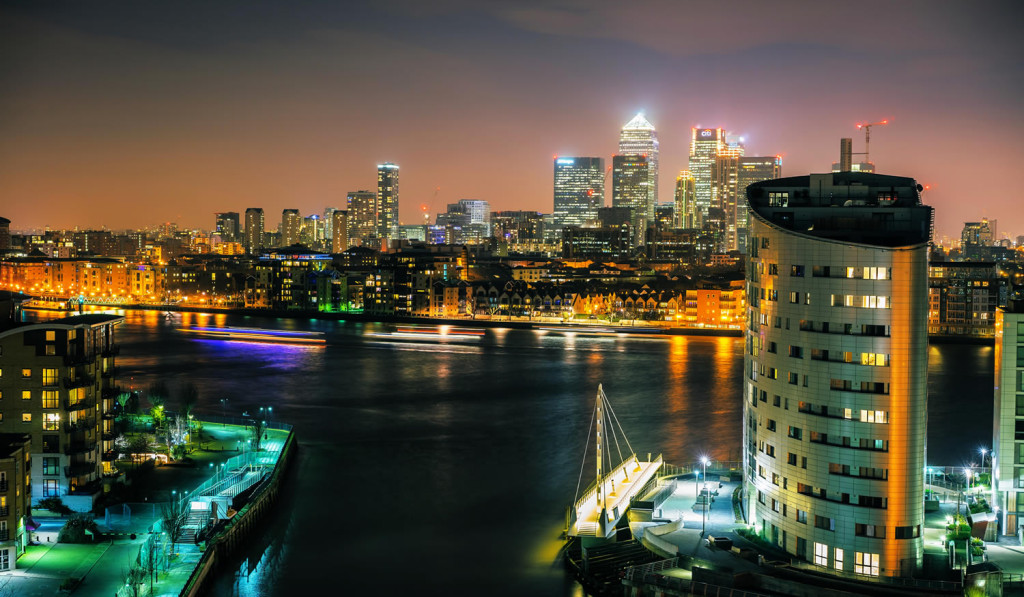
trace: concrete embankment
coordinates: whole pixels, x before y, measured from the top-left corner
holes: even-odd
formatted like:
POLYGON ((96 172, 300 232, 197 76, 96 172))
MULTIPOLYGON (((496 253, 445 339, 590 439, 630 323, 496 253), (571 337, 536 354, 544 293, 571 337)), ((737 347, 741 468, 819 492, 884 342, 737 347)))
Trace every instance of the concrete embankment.
POLYGON ((219 564, 223 562, 233 553, 242 547, 244 542, 254 534, 259 532, 266 517, 273 513, 273 507, 285 485, 285 477, 298 449, 295 433, 290 432, 279 458, 273 470, 257 487, 248 503, 238 511, 218 534, 211 538, 198 564, 180 592, 180 597, 195 597, 204 594, 219 564))

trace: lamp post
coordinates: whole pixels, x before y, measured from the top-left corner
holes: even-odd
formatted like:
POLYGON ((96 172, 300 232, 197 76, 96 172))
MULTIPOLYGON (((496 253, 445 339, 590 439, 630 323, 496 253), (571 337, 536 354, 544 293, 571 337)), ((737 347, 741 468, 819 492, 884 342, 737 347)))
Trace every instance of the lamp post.
POLYGON ((704 493, 702 503, 702 529, 701 536, 705 535, 706 525, 706 516, 709 497, 707 490, 706 479, 706 470, 708 462, 708 458, 702 455, 701 460, 703 469, 702 474, 704 493))

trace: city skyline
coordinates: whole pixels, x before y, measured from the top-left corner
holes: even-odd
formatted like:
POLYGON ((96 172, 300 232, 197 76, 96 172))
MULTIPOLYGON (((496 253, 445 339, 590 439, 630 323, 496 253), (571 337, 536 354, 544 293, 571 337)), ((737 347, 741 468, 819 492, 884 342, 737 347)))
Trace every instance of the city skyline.
MULTIPOLYGON (((784 5, 733 10, 695 7, 684 13, 663 2, 639 5, 626 19, 620 6, 569 2, 557 8, 499 3, 478 6, 454 1, 433 9, 398 1, 341 11, 314 1, 285 16, 270 3, 253 3, 243 18, 231 2, 216 12, 201 3, 126 9, 110 2, 55 10, 50 4, 0 8, 0 78, 16 91, 0 98, 0 193, 14 228, 139 227, 174 221, 185 227, 209 227, 213 212, 261 207, 270 215, 293 206, 306 215, 343 205, 348 192, 373 187, 374 166, 389 160, 403 168, 400 222, 416 223, 423 204, 434 214, 463 197, 488 200, 493 209, 551 211, 550 164, 551 155, 600 156, 610 163, 621 125, 641 110, 660 132, 660 169, 673 176, 686 168, 691 126, 721 126, 744 136, 750 156, 782 153, 786 172, 827 172, 838 156, 838 138, 853 137, 855 152, 863 151, 863 135, 854 124, 891 118, 891 125, 874 130, 871 156, 880 173, 910 174, 930 188, 925 199, 937 208, 937 236, 955 235, 964 221, 997 217, 1006 232, 1024 229, 1013 195, 1000 190, 1000 179, 1022 156, 1017 139, 1024 122, 1014 103, 1022 87, 1019 44, 999 6, 986 13, 916 2, 883 9, 784 5), (714 44, 713 27, 678 36, 679 23, 728 19, 735 23, 729 43, 714 44), (509 167, 520 174, 512 184, 494 184, 509 167), (845 21, 862 23, 846 29, 820 25, 845 21), (452 147, 473 148, 463 156, 447 150, 452 147)), ((672 185, 660 185, 659 203, 671 201, 672 185)))

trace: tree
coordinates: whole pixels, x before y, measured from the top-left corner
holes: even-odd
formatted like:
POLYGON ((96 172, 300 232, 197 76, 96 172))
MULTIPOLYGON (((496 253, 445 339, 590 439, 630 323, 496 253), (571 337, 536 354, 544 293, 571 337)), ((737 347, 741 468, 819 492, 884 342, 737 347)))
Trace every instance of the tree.
POLYGON ((61 498, 56 496, 52 496, 41 499, 37 504, 37 507, 53 512, 62 516, 66 516, 73 513, 73 510, 64 504, 61 498))
POLYGON ((161 513, 162 511, 161 526, 163 531, 167 533, 172 545, 172 553, 175 544, 180 540, 186 526, 188 513, 183 504, 184 500, 180 500, 175 497, 168 503, 162 506, 161 513))
POLYGON ((148 390, 147 396, 151 406, 155 407, 160 406, 164 406, 169 395, 167 383, 160 379, 151 384, 148 390))
POLYGON ((139 597, 141 594, 141 589, 146 577, 146 572, 138 562, 132 562, 128 567, 122 568, 121 579, 126 588, 126 597, 139 597))
POLYGON ((137 467, 140 456, 149 452, 149 444, 145 437, 141 435, 138 435, 130 440, 128 444, 128 452, 131 456, 133 462, 137 467))
POLYGON ((266 428, 266 421, 260 418, 257 418, 252 421, 250 428, 251 442, 253 451, 259 451, 261 448, 261 444, 266 428))
POLYGON ((180 412, 181 415, 188 419, 192 416, 193 412, 199 401, 199 392, 196 386, 190 382, 184 382, 179 392, 180 412))
POLYGON ((93 516, 87 513, 74 513, 68 519, 64 526, 60 531, 58 537, 58 542, 63 543, 83 543, 95 541, 98 534, 99 534, 98 527, 93 516), (91 534, 92 538, 88 538, 91 534))

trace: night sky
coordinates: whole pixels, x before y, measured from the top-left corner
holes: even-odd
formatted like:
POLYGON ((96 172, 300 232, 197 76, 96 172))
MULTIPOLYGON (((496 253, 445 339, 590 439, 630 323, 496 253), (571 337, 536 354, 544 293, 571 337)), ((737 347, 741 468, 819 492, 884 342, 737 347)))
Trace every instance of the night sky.
POLYGON ((853 136, 855 151, 863 151, 863 136, 854 123, 891 118, 891 124, 872 131, 871 157, 881 173, 911 176, 932 187, 924 199, 936 208, 938 234, 958 235, 963 221, 998 217, 999 233, 1024 234, 1020 186, 1013 183, 1023 161, 1024 55, 1019 14, 1010 2, 713 2, 704 7, 674 0, 661 2, 397 0, 369 3, 294 1, 49 2, 0 0, 0 215, 12 219, 12 229, 79 227, 137 228, 172 221, 182 226, 212 228, 214 212, 263 207, 272 229, 284 208, 298 208, 305 215, 344 205, 346 191, 375 188, 376 164, 388 160, 401 165, 401 222, 422 223, 421 204, 433 214, 461 198, 488 199, 493 209, 552 210, 552 155, 612 156, 620 127, 641 109, 656 126, 661 140, 661 201, 670 201, 675 174, 686 167, 690 126, 721 126, 746 137, 749 156, 782 154, 785 176, 827 171, 838 158, 839 138, 853 136))

